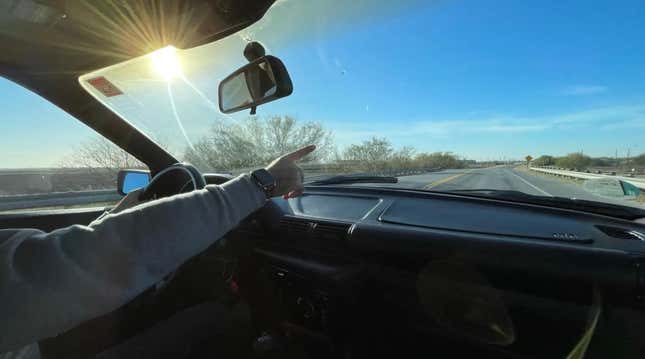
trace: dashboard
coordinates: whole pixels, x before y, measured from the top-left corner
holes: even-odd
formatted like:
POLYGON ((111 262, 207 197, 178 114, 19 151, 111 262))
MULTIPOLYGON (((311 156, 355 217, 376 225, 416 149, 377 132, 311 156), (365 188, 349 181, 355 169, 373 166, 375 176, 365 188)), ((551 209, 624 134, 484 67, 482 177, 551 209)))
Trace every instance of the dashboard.
POLYGON ((270 233, 286 238, 301 235, 301 241, 289 241, 287 245, 302 249, 312 248, 310 243, 318 241, 323 250, 345 250, 389 257, 403 256, 421 257, 439 253, 465 256, 475 261, 495 266, 561 274, 563 269, 573 278, 601 283, 617 288, 636 290, 640 284, 637 280, 640 260, 645 254, 645 242, 639 239, 645 231, 645 226, 634 222, 574 211, 488 199, 453 195, 364 189, 321 188, 309 191, 303 197, 287 200, 277 199, 261 213, 270 233))
MULTIPOLYGON (((254 294, 261 302, 252 305, 276 316, 263 325, 267 327, 279 325, 293 336, 303 336, 309 341, 325 343, 330 352, 350 350, 356 358, 392 353, 403 345, 416 353, 426 350, 430 339, 443 338, 434 344, 435 354, 444 350, 446 355, 454 355, 456 347, 467 348, 464 341, 480 351, 492 353, 496 357, 544 357, 565 356, 585 332, 590 313, 600 305, 594 302, 594 291, 602 291, 603 307, 626 308, 631 317, 645 319, 640 310, 645 281, 642 264, 645 259, 645 243, 641 239, 645 226, 639 223, 576 211, 458 195, 346 186, 308 188, 304 196, 289 200, 275 199, 236 232, 240 237, 253 238, 255 276, 252 287, 265 287, 254 294), (550 347, 537 345, 545 328, 549 328, 550 347)), ((620 336, 638 338, 638 330, 620 336)))

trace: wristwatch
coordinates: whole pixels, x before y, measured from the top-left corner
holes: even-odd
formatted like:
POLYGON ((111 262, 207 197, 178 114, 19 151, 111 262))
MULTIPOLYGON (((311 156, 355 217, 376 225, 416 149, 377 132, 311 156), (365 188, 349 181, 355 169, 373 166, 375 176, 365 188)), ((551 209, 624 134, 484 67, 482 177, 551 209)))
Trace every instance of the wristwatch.
POLYGON ((256 184, 265 192, 267 198, 272 197, 273 192, 276 187, 276 181, 274 177, 265 169, 258 169, 251 172, 251 177, 256 184))

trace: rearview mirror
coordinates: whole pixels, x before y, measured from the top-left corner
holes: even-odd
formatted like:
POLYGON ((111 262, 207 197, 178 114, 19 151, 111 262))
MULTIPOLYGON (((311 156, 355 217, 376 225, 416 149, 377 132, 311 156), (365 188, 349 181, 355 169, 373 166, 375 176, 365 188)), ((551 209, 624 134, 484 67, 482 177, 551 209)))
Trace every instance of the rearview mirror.
POLYGON ((219 85, 219 107, 222 112, 227 114, 250 108, 254 111, 254 108, 262 104, 267 103, 291 94, 293 90, 292 83, 288 73, 282 61, 273 56, 262 56, 237 70, 223 80, 219 85))
POLYGON ((117 177, 117 189, 119 194, 124 195, 135 190, 146 187, 150 181, 150 172, 146 170, 136 170, 129 169, 125 170, 120 170, 117 177))

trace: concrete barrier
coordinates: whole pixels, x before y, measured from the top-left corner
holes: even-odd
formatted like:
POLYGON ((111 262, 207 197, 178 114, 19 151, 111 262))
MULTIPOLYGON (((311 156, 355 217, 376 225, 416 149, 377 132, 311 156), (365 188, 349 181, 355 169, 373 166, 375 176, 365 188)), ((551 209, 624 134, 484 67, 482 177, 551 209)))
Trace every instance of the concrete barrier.
POLYGON ((616 176, 601 174, 590 173, 580 172, 565 170, 545 168, 534 167, 530 167, 530 170, 537 172, 568 178, 583 180, 593 179, 610 178, 620 180, 631 184, 642 190, 645 190, 645 178, 638 178, 630 177, 616 176))

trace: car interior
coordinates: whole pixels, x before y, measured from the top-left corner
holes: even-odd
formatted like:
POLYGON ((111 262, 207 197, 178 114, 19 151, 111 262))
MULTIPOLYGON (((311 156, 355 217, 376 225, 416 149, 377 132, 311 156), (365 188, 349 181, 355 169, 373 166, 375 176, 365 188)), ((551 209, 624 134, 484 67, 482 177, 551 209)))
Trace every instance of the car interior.
MULTIPOLYGON (((641 338, 645 330, 645 220, 635 211, 590 212, 580 207, 563 207, 454 193, 383 187, 338 185, 306 187, 303 196, 291 199, 275 198, 204 252, 191 259, 166 278, 114 312, 89 320, 66 332, 38 343, 42 358, 208 357, 293 358, 449 357, 505 358, 575 358, 642 357, 645 347, 641 338)), ((41 95, 145 163, 148 167, 142 201, 162 198, 229 181, 232 175, 203 173, 191 165, 179 163, 171 154, 91 96, 77 83, 80 75, 170 44, 183 49, 219 40, 256 22, 269 10, 274 0, 211 0, 151 1, 140 7, 103 7, 104 14, 121 10, 133 21, 129 25, 111 23, 109 17, 89 13, 80 1, 33 1, 28 3, 44 8, 36 21, 0 15, 1 23, 14 29, 0 31, 0 71, 3 76, 41 95), (150 31, 153 45, 134 48, 108 36, 113 26, 132 26, 144 13, 151 14, 152 24, 180 22, 187 16, 200 17, 190 36, 150 31), (69 46, 50 45, 64 40, 69 46), (59 21, 63 13, 70 21, 59 21)), ((0 228, 36 228, 46 231, 77 224, 86 225, 104 213, 104 208, 76 209, 0 214, 0 228)), ((261 72, 270 67, 270 80, 282 85, 266 100, 267 91, 251 91, 251 99, 230 99, 231 110, 250 109, 291 94, 291 81, 283 64, 266 59, 261 72)), ((128 176, 137 171, 120 173, 119 188, 125 195, 128 176)), ((257 67, 261 53, 248 60, 257 67)), ((247 67, 231 75, 257 70, 247 67)))

